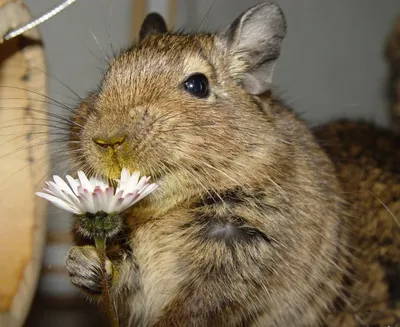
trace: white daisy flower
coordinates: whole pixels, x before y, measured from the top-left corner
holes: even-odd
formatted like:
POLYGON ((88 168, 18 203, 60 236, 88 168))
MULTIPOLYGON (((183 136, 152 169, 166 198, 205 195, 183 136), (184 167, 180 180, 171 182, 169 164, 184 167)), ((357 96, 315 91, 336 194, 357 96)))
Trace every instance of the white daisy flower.
POLYGON ((95 178, 87 178, 83 171, 78 171, 78 180, 68 175, 66 177, 68 184, 59 176, 53 176, 53 181, 49 181, 45 183, 47 187, 42 190, 45 192, 37 192, 36 195, 47 200, 57 207, 77 215, 88 213, 94 214, 99 212, 110 213, 120 213, 145 197, 157 188, 157 184, 149 184, 150 177, 144 176, 140 178, 140 174, 136 172, 131 175, 125 167, 121 172, 121 175, 116 189, 103 180, 95 178))

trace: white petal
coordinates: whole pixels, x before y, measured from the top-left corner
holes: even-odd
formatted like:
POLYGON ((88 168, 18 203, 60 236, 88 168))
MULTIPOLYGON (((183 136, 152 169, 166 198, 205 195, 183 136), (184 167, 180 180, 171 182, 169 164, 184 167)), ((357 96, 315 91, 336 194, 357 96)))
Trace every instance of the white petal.
POLYGON ((139 201, 148 195, 155 190, 158 186, 157 184, 151 184, 147 186, 145 187, 147 188, 142 189, 140 194, 138 198, 135 201, 135 203, 139 201))
POLYGON ((118 209, 118 212, 122 212, 123 211, 129 207, 134 203, 134 199, 137 197, 135 195, 130 193, 131 194, 128 194, 124 197, 122 203, 121 201, 120 205, 118 209))
POLYGON ((109 184, 103 181, 102 181, 100 186, 103 192, 109 187, 109 184))
POLYGON ((99 190, 92 193, 93 205, 94 211, 97 212, 101 211, 102 210, 102 206, 101 199, 100 199, 102 191, 99 188, 99 190))
POLYGON ((68 199, 66 195, 59 187, 55 182, 49 181, 48 184, 48 189, 50 192, 50 193, 59 198, 65 201, 68 201, 68 199))
POLYGON ((117 198, 119 199, 115 199, 113 203, 113 207, 111 211, 109 212, 114 212, 118 213, 122 211, 121 209, 121 205, 124 199, 125 198, 117 198))
POLYGON ((57 187, 57 185, 52 182, 48 184, 49 186, 49 188, 48 189, 44 188, 44 191, 57 197, 58 197, 63 200, 76 206, 77 205, 79 204, 79 200, 78 199, 74 193, 70 191, 71 192, 66 193, 61 190, 57 187))
POLYGON ((80 194, 78 197, 80 201, 81 205, 81 209, 85 212, 95 213, 97 212, 94 207, 93 198, 92 193, 84 189, 80 194))
POLYGON ((109 205, 112 200, 113 196, 113 192, 112 188, 108 187, 105 191, 98 191, 93 194, 93 197, 98 199, 99 211, 101 210, 107 213, 111 213, 111 211, 109 209, 109 205))
POLYGON ((68 197, 68 201, 73 205, 77 207, 80 207, 80 202, 78 198, 75 194, 71 194, 66 197, 68 197))
POLYGON ((130 177, 130 175, 129 171, 125 168, 123 168, 120 175, 120 182, 122 182, 123 183, 128 181, 130 177))
POLYGON ((103 210, 108 213, 109 213, 113 212, 113 208, 112 204, 114 200, 115 196, 114 195, 114 190, 112 187, 108 187, 102 195, 102 196, 104 203, 104 208, 103 210))
POLYGON ((118 183, 118 187, 122 188, 127 182, 130 177, 130 175, 127 169, 125 168, 123 168, 120 175, 120 179, 116 179, 116 180, 118 183))
POLYGON ((93 190, 97 187, 100 188, 103 192, 108 186, 108 185, 104 180, 97 178, 95 178, 93 177, 89 179, 89 181, 92 186, 93 190))
POLYGON ((103 191, 95 193, 98 197, 100 210, 108 213, 108 208, 109 198, 108 200, 106 191, 103 191))
POLYGON ((152 184, 147 185, 146 189, 142 192, 142 194, 145 193, 146 195, 149 194, 154 191, 158 188, 158 184, 154 183, 152 184))
POLYGON ((147 185, 150 178, 145 176, 143 176, 140 180, 136 187, 139 190, 140 194, 143 188, 144 189, 147 185))
POLYGON ((73 193, 73 192, 70 187, 63 179, 56 175, 53 176, 54 181, 60 189, 61 190, 66 193, 69 194, 73 193))
POLYGON ((53 194, 51 195, 57 196, 57 194, 51 190, 50 186, 49 188, 43 188, 43 191, 46 193, 53 194))
POLYGON ((75 194, 76 195, 78 195, 78 191, 77 191, 79 184, 80 186, 79 180, 77 180, 72 177, 68 175, 67 174, 66 178, 70 185, 70 186, 75 194))
POLYGON ((84 212, 82 212, 77 208, 54 196, 45 193, 39 192, 34 193, 38 196, 43 198, 47 200, 57 207, 75 214, 81 214, 84 212))
POLYGON ((93 188, 90 182, 86 176, 83 171, 79 171, 77 172, 82 188, 87 190, 91 192, 93 191, 93 188))
POLYGON ((108 195, 109 199, 107 210, 108 213, 115 212, 119 212, 118 207, 119 207, 119 203, 121 203, 123 199, 122 198, 123 191, 121 190, 114 195, 114 194, 108 195))
POLYGON ((120 175, 120 179, 116 181, 118 181, 118 185, 116 191, 117 192, 125 189, 129 181, 130 177, 130 175, 127 169, 125 168, 123 168, 120 175))
POLYGON ((135 190, 138 189, 138 183, 140 175, 138 172, 136 172, 132 174, 132 175, 129 179, 123 190, 124 192, 123 196, 125 197, 128 193, 130 193, 135 190))
POLYGON ((55 181, 57 186, 58 186, 62 193, 62 196, 59 197, 61 198, 75 206, 79 205, 79 200, 76 196, 76 195, 71 189, 68 185, 68 184, 63 181, 59 176, 55 176, 53 177, 55 181))

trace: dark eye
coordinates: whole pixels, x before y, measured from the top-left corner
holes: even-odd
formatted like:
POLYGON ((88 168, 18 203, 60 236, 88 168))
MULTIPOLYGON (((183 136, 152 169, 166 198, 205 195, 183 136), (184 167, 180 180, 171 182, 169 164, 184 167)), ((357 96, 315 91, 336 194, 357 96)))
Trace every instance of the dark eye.
POLYGON ((186 80, 183 84, 185 90, 194 96, 200 98, 204 98, 208 97, 209 93, 209 85, 208 80, 205 75, 198 73, 193 75, 192 75, 186 79, 186 80))

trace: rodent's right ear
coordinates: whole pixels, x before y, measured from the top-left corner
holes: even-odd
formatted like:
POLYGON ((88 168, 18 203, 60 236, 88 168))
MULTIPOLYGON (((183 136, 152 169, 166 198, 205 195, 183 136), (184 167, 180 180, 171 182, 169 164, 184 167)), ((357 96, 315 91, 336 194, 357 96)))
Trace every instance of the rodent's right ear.
POLYGON ((233 77, 239 81, 249 94, 262 94, 270 88, 274 69, 276 61, 279 56, 283 39, 286 34, 286 23, 284 15, 281 9, 277 4, 270 2, 265 2, 250 8, 241 15, 225 30, 217 35, 217 37, 227 49, 230 63, 230 72, 233 77))
POLYGON ((152 34, 166 33, 167 31, 167 27, 166 23, 164 19, 160 14, 156 13, 149 13, 144 20, 142 24, 141 28, 139 32, 139 42, 143 40, 147 35, 152 34))

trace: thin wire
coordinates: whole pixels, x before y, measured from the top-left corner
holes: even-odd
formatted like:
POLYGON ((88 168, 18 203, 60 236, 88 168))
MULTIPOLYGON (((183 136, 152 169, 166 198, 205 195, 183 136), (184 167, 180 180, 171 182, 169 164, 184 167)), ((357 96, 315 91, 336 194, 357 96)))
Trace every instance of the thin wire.
POLYGON ((65 0, 65 1, 44 14, 20 27, 10 31, 3 36, 3 40, 8 40, 13 38, 29 30, 46 21, 65 9, 77 0, 65 0))

